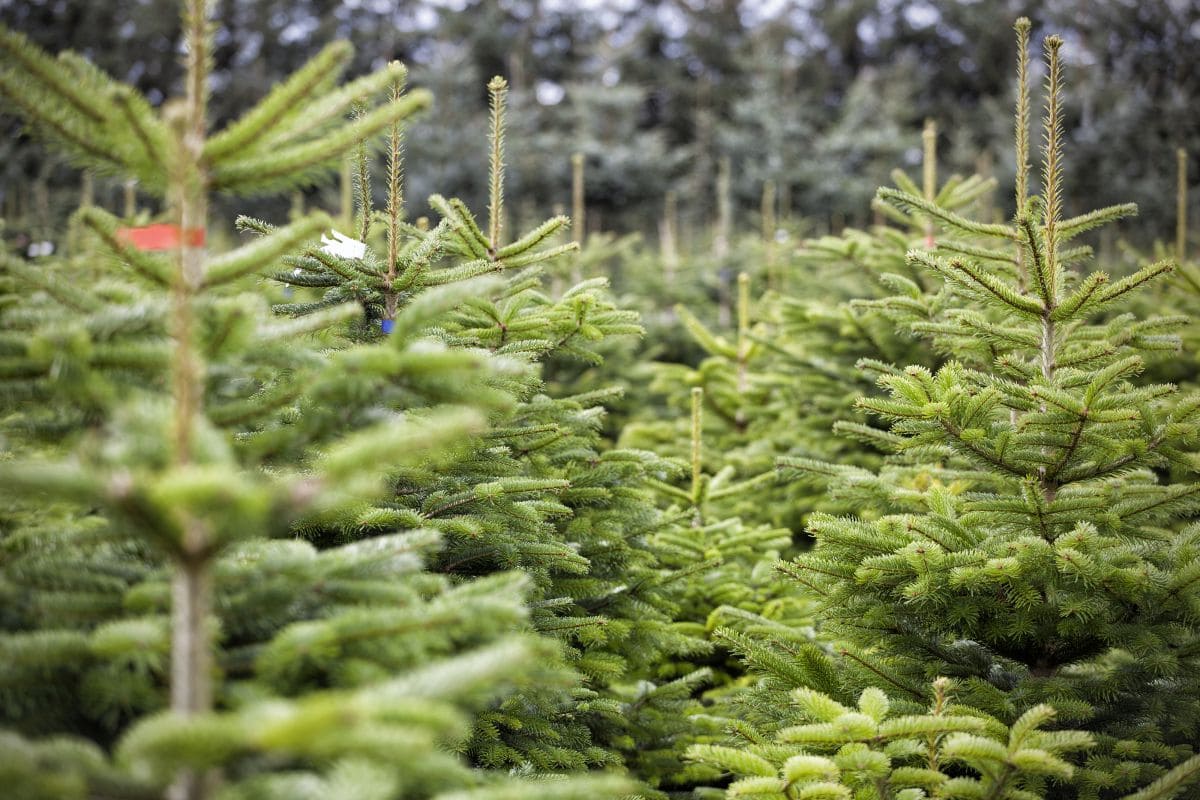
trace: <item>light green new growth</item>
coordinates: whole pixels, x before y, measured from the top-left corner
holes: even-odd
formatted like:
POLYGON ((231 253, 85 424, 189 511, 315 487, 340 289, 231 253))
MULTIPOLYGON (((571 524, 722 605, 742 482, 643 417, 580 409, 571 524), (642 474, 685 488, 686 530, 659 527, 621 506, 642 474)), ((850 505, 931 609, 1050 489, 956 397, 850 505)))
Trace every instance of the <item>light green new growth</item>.
POLYGON ((1187 166, 1188 162, 1187 151, 1183 148, 1178 148, 1177 153, 1176 242, 1175 251, 1176 263, 1182 267, 1187 263, 1186 254, 1188 221, 1187 198, 1188 193, 1187 176, 1187 166))
MULTIPOLYGON (((402 122, 398 120, 393 123, 389 132, 387 154, 387 214, 388 220, 387 243, 387 288, 391 289, 397 275, 397 261, 399 253, 401 234, 400 225, 404 210, 403 176, 404 164, 404 132, 402 122)), ((406 88, 406 75, 395 78, 390 88, 390 99, 394 103, 400 100, 406 88)), ((391 307, 389 319, 394 315, 395 309, 391 307)))
POLYGON ((1020 17, 1013 26, 1017 34, 1017 81, 1014 120, 1016 163, 1015 186, 1015 208, 1017 217, 1023 215, 1028 195, 1030 108, 1029 77, 1029 41, 1031 22, 1027 17, 1020 17))
MULTIPOLYGON (((371 185, 367 141, 364 137, 354 148, 352 160, 355 202, 359 217, 357 227, 356 236, 359 241, 366 242, 370 235, 373 212, 373 199, 371 193, 371 185)), ((361 121, 366 113, 366 106, 360 103, 353 106, 352 119, 357 122, 361 121)))
POLYGON ((489 148, 489 209, 488 248, 490 253, 494 254, 500 249, 503 220, 504 162, 504 136, 506 104, 508 89, 507 81, 499 76, 494 76, 488 84, 491 114, 490 119, 489 148))
POLYGON ((573 240, 582 247, 585 227, 584 182, 584 172, 585 160, 583 154, 577 152, 571 156, 572 174, 572 217, 574 224, 573 240))
POLYGON ((1040 271, 1038 263, 1034 264, 1035 277, 1044 303, 1050 306, 1057 302, 1059 290, 1058 271, 1051 266, 1058 262, 1059 226, 1061 216, 1063 191, 1062 144, 1063 135, 1061 106, 1062 78, 1062 67, 1060 55, 1063 40, 1057 36, 1048 36, 1044 43, 1047 66, 1043 161, 1042 179, 1043 183, 1043 224, 1045 243, 1044 265, 1040 271))
POLYGON ((703 435, 703 410, 704 390, 700 387, 694 387, 691 391, 691 455, 690 459, 691 473, 691 501, 696 510, 696 517, 693 524, 699 524, 702 520, 700 509, 702 493, 703 470, 702 461, 703 435))
POLYGON ((927 119, 922 133, 923 149, 923 197, 931 203, 935 200, 937 181, 937 138, 938 134, 936 122, 932 119, 927 119))
MULTIPOLYGON (((585 161, 583 153, 574 153, 571 158, 572 176, 572 240, 578 248, 582 250, 586 231, 585 208, 585 194, 584 173, 585 161)), ((573 280, 577 283, 583 279, 581 257, 578 253, 574 260, 572 275, 573 280)))

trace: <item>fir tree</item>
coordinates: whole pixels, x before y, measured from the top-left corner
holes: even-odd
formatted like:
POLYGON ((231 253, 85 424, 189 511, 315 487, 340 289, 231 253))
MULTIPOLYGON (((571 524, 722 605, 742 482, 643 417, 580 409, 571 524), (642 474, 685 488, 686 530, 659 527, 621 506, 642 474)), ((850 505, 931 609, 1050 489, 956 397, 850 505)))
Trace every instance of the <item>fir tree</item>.
POLYGON ((737 777, 725 796, 786 800, 802 798, 919 800, 924 797, 1022 799, 1043 796, 1047 786, 1069 780, 1076 770, 1061 757, 1092 746, 1091 736, 1079 731, 1045 731, 1039 729, 1054 718, 1053 709, 1043 705, 1031 708, 1010 726, 952 701, 950 681, 941 677, 933 683, 930 707, 914 714, 896 714, 886 694, 878 688, 865 688, 854 705, 846 705, 810 688, 793 689, 788 704, 792 723, 768 738, 745 725, 738 731, 749 743, 742 747, 699 745, 691 749, 688 756, 737 777))
MULTIPOLYGON (((550 368, 562 375, 567 361, 596 365, 605 339, 641 332, 632 313, 616 308, 605 295, 603 279, 584 280, 556 297, 544 289, 544 269, 579 245, 553 243, 568 219, 553 217, 508 245, 503 244, 506 83, 498 77, 491 81, 490 202, 486 224, 480 224, 462 200, 434 196, 429 202, 443 217, 431 230, 405 223, 398 165, 403 138, 399 130, 387 134, 387 207, 382 242, 372 238, 370 190, 360 183, 356 231, 362 251, 342 256, 314 246, 286 259, 276 279, 317 298, 278 305, 277 312, 302 319, 346 299, 361 303, 368 325, 355 325, 348 334, 363 347, 384 348, 396 333, 391 317, 424 304, 431 292, 488 274, 501 275, 501 282, 477 292, 434 332, 447 357, 483 352, 514 365, 496 384, 519 400, 491 416, 492 431, 441 469, 398 473, 386 500, 306 522, 301 532, 321 546, 418 527, 438 529, 445 539, 433 569, 464 578, 516 567, 533 578, 532 619, 535 629, 561 641, 584 682, 569 693, 558 687, 526 692, 480 715, 468 751, 482 766, 541 771, 627 764, 651 786, 678 764, 687 723, 683 711, 707 676, 705 669, 664 669, 663 659, 704 653, 709 647, 693 628, 676 622, 697 567, 667 551, 662 537, 682 515, 656 509, 653 490, 676 467, 644 451, 604 448, 599 435, 607 404, 619 398, 619 391, 607 386, 579 394, 554 394, 555 384, 542 377, 550 368)), ((386 402, 404 405, 409 393, 400 390, 386 402)), ((371 174, 360 154, 354 174, 371 174)), ((270 228, 245 219, 242 224, 266 233, 270 228)))
MULTIPOLYGON (((895 323, 886 302, 897 290, 929 300, 922 313, 937 317, 943 310, 936 304, 938 277, 923 275, 907 263, 906 254, 915 247, 936 252, 955 246, 937 217, 874 202, 878 223, 866 231, 850 227, 837 236, 824 235, 804 241, 795 257, 793 282, 822 286, 821 294, 785 292, 775 300, 765 320, 766 332, 756 337, 769 352, 758 371, 775 375, 782 386, 757 413, 762 418, 778 420, 769 427, 777 448, 791 455, 868 468, 878 466, 878 452, 871 446, 877 433, 868 414, 851 406, 855 397, 871 389, 873 381, 891 364, 904 363, 936 368, 946 356, 895 323), (830 428, 842 435, 828 436, 830 428)), ((939 184, 935 128, 928 120, 924 133, 922 176, 920 185, 900 169, 892 172, 893 185, 946 211, 974 219, 997 182, 983 177, 952 175, 939 184)), ((816 487, 798 480, 790 483, 786 494, 797 516, 817 509, 837 513, 854 509, 816 487)))
MULTIPOLYGON (((437 557, 440 533, 427 526, 321 551, 289 535, 292 521, 345 516, 400 475, 435 469, 485 430, 487 411, 514 403, 503 386, 515 365, 476 349, 447 354, 428 338, 468 296, 493 290, 485 281, 434 292, 389 317, 394 327, 386 347, 324 347, 338 340, 336 324, 362 313, 358 303, 330 303, 321 313, 282 321, 237 284, 330 223, 318 214, 223 255, 207 256, 202 243, 210 191, 265 192, 311 179, 361 140, 402 120, 428 101, 423 93, 401 96, 396 65, 338 88, 332 83, 349 50, 335 44, 223 132, 207 133, 206 77, 211 41, 208 3, 186 2, 188 96, 157 117, 146 102, 74 57, 54 60, 13 33, 3 32, 0 86, 31 125, 92 167, 132 175, 162 194, 178 241, 168 259, 130 247, 101 211, 83 216, 117 266, 112 278, 85 289, 62 279, 83 262, 64 263, 51 275, 10 260, 4 360, 6 427, 13 435, 0 482, 15 497, 5 511, 0 587, 4 595, 0 712, 5 728, 0 770, 17 797, 257 797, 512 797, 532 791, 511 778, 470 769, 446 748, 470 734, 464 710, 484 707, 520 684, 572 686, 551 643, 528 634, 527 578, 513 572, 455 582, 421 569, 422 559, 437 557), (390 100, 341 125, 342 112, 391 86, 390 100), (409 399, 403 413, 387 401, 402 391, 409 399)), ((537 792, 570 798, 618 792, 623 783, 598 780, 540 782, 537 792)))
MULTIPOLYGON (((938 219, 964 240, 948 258, 920 249, 909 252, 909 265, 942 282, 931 294, 914 284, 906 294, 882 302, 892 320, 927 339, 950 359, 937 369, 884 367, 879 383, 890 395, 861 399, 858 405, 891 427, 865 437, 892 454, 880 472, 802 459, 784 459, 785 470, 829 481, 832 494, 861 510, 856 517, 813 514, 808 525, 817 542, 816 549, 781 568, 821 598, 825 632, 844 644, 842 685, 874 684, 917 701, 928 696, 926 680, 941 674, 956 678, 961 702, 1009 722, 1043 701, 1055 707, 1061 720, 1092 732, 1099 743, 1069 787, 1081 796, 1108 796, 1138 787, 1189 755, 1200 723, 1197 701, 1196 556, 1195 412, 1200 400, 1166 385, 1137 382, 1147 354, 1178 349, 1179 317, 1138 318, 1115 312, 1126 296, 1172 270, 1170 262, 1155 263, 1121 280, 1069 267, 1087 251, 1067 246, 1079 234, 1134 211, 1119 205, 1064 220, 1062 215, 1063 167, 1061 38, 1046 39, 1047 85, 1040 198, 1027 195, 1028 130, 1027 57, 1028 21, 1020 21, 1016 216, 1011 224, 975 223, 908 191, 880 190, 881 200, 938 219)), ((1200 757, 1194 756, 1141 796, 1169 796, 1168 785, 1200 771, 1200 757)))
MULTIPOLYGON (((837 235, 806 239, 798 250, 786 253, 776 267, 792 286, 821 286, 821 292, 770 291, 766 286, 772 274, 743 272, 738 278, 737 327, 727 335, 704 322, 705 303, 680 303, 673 314, 703 354, 696 363, 663 359, 641 370, 654 376, 650 385, 674 410, 690 385, 703 387, 711 426, 710 442, 725 454, 725 463, 744 479, 770 471, 779 455, 802 455, 862 466, 875 466, 876 454, 852 438, 829 437, 828 430, 834 423, 849 433, 870 423, 866 414, 845 408, 849 401, 872 386, 871 364, 918 363, 934 367, 942 357, 894 323, 880 302, 897 287, 923 286, 931 281, 906 264, 905 253, 912 247, 953 246, 934 217, 878 203, 881 224, 869 230, 848 229, 837 235)), ((810 510, 835 507, 822 492, 802 483, 783 485, 760 479, 751 491, 728 493, 734 501, 727 513, 799 529, 810 510)), ((898 169, 892 174, 897 186, 924 197, 945 211, 968 213, 995 187, 995 180, 954 175, 938 184, 934 141, 926 135, 924 189, 898 169)), ((657 406, 647 399, 645 411, 622 431, 623 442, 674 454, 686 440, 681 423, 664 424, 657 406)), ((781 258, 751 248, 744 258, 781 258)))
POLYGON ((654 360, 639 370, 652 376, 648 396, 639 414, 622 430, 622 442, 687 459, 689 443, 696 440, 688 428, 690 416, 687 399, 703 398, 708 450, 722 454, 714 473, 713 493, 700 498, 716 517, 742 517, 779 526, 787 524, 788 505, 769 472, 775 458, 788 451, 787 422, 780 413, 787 405, 775 399, 790 390, 788 377, 774 370, 764 324, 757 322, 749 272, 739 273, 736 283, 736 328, 728 337, 703 322, 692 306, 699 306, 699 313, 713 310, 712 304, 677 304, 672 311, 675 323, 701 351, 698 364, 654 360), (666 415, 659 405, 665 401, 666 415))

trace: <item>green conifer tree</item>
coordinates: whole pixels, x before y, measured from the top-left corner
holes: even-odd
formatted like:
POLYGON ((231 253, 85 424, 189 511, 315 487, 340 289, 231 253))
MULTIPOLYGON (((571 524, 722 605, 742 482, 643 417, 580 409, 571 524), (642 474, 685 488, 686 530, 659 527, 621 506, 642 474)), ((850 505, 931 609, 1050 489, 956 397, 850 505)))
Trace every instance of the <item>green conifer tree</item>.
POLYGON ((1127 295, 1172 270, 1170 262, 1155 263, 1121 280, 1069 267, 1086 252, 1067 244, 1079 234, 1133 212, 1132 206, 1114 206, 1067 219, 1062 216, 1062 39, 1046 39, 1047 88, 1040 198, 1028 195, 1028 20, 1017 25, 1020 47, 1017 117, 1017 215, 1010 224, 976 223, 904 190, 880 190, 879 197, 893 206, 937 219, 965 241, 948 257, 917 248, 906 257, 910 266, 937 280, 881 302, 891 318, 950 357, 939 368, 882 366, 879 382, 889 395, 860 399, 859 407, 885 421, 891 430, 856 432, 891 455, 879 471, 798 458, 780 462, 791 473, 829 482, 831 493, 859 511, 854 517, 814 514, 808 522, 817 547, 781 568, 820 598, 825 633, 840 643, 842 671, 835 686, 877 685, 916 703, 928 698, 927 681, 940 674, 956 679, 960 702, 1009 723, 1041 702, 1054 706, 1061 720, 1091 732, 1099 743, 1067 787, 1048 791, 1053 796, 1114 796, 1146 784, 1174 764, 1180 766, 1137 796, 1165 797, 1200 771, 1200 757, 1190 756, 1200 727, 1196 560, 1195 416, 1200 400, 1169 385, 1139 383, 1145 355, 1178 349, 1179 317, 1138 318, 1114 311, 1127 295))
POLYGON ((728 787, 725 797, 794 800, 798 798, 828 798, 832 800, 920 800, 927 797, 1021 799, 1044 796, 1047 786, 1070 780, 1076 769, 1061 756, 1091 747, 1091 736, 1081 731, 1045 731, 1039 729, 1054 718, 1054 711, 1045 704, 1029 709, 1010 727, 970 707, 953 703, 948 679, 940 678, 933 683, 930 706, 921 713, 896 714, 886 694, 878 688, 865 688, 854 705, 846 705, 810 688, 791 690, 786 709, 793 723, 766 737, 743 725, 740 731, 749 741, 745 746, 698 745, 689 750, 689 757, 737 777, 728 787))
MULTIPOLYGON (((231 252, 209 257, 202 244, 209 192, 263 193, 310 180, 360 142, 427 104, 426 94, 400 95, 397 65, 337 88, 333 81, 349 50, 333 45, 224 131, 209 135, 205 110, 211 31, 208 2, 187 0, 187 95, 158 115, 139 97, 71 55, 55 60, 11 32, 0 32, 0 89, 30 125, 89 166, 136 177, 166 198, 166 216, 180 240, 166 258, 130 247, 108 215, 93 209, 82 217, 116 267, 101 268, 94 253, 45 271, 6 258, 3 362, 6 446, 0 482, 9 498, 0 530, 0 592, 3 596, 0 685, 0 773, 13 797, 397 797, 516 797, 534 790, 511 777, 471 769, 452 754, 472 731, 466 710, 484 708, 522 684, 570 688, 574 678, 559 666, 558 647, 529 634, 528 579, 517 572, 458 582, 420 568, 424 559, 438 557, 440 532, 428 526, 323 549, 290 536, 293 523, 345 516, 397 479, 452 463, 487 427, 487 413, 515 402, 505 387, 520 366, 476 348, 447 354, 430 336, 467 297, 496 290, 486 279, 432 292, 389 317, 393 331, 385 347, 339 346, 338 324, 361 313, 358 303, 332 302, 318 314, 280 320, 242 282, 330 223, 323 215, 308 217, 231 252), (342 112, 390 87, 393 96, 342 125, 342 112)), ((625 784, 599 779, 538 782, 537 793, 565 797, 612 796, 625 784)))
POLYGON ((691 742, 707 740, 720 733, 720 723, 709 711, 716 698, 731 690, 743 676, 743 666, 711 636, 724 615, 750 614, 775 605, 777 613, 797 625, 805 621, 806 604, 791 604, 790 592, 771 568, 774 561, 792 548, 791 530, 764 524, 749 524, 737 516, 725 516, 729 498, 751 490, 763 477, 739 482, 728 465, 710 473, 708 465, 722 463, 705 448, 703 390, 697 386, 691 392, 689 464, 670 479, 656 477, 649 480, 662 505, 664 522, 649 539, 663 568, 663 581, 672 588, 674 624, 697 641, 691 652, 662 654, 654 668, 654 676, 674 679, 669 687, 686 683, 699 690, 682 712, 669 737, 659 737, 654 748, 644 748, 638 755, 639 772, 655 776, 662 787, 680 793, 712 776, 709 769, 681 763, 682 752, 691 742))
MULTIPOLYGON (((878 203, 881 218, 891 223, 867 230, 847 229, 839 235, 808 239, 777 266, 790 285, 806 287, 800 292, 762 290, 771 275, 739 274, 736 329, 727 335, 702 321, 704 305, 678 304, 674 313, 703 355, 696 362, 660 360, 641 370, 654 376, 648 387, 675 409, 688 386, 704 387, 713 445, 725 453, 725 462, 743 480, 770 472, 781 455, 804 455, 864 466, 876 465, 876 453, 853 438, 829 437, 828 430, 835 424, 849 432, 870 424, 866 414, 846 408, 849 401, 872 386, 872 364, 917 363, 936 367, 942 356, 895 325, 881 301, 897 287, 930 282, 906 264, 905 254, 911 247, 954 247, 935 218, 878 203)), ((804 516, 816 508, 833 508, 823 491, 799 482, 784 484, 762 480, 729 495, 734 502, 725 511, 750 519, 802 529, 804 516)), ((995 187, 995 180, 954 175, 938 185, 936 169, 925 169, 923 190, 901 170, 892 174, 897 186, 924 196, 944 210, 967 213, 995 187)), ((658 405, 648 399, 641 413, 622 430, 622 442, 675 455, 686 441, 681 424, 664 424, 658 405)), ((936 149, 926 136, 925 164, 936 164, 936 149)))
MULTIPOLYGON (((516 567, 533 578, 532 621, 537 631, 560 640, 583 683, 569 692, 558 686, 527 692, 480 715, 467 751, 483 766, 539 771, 627 765, 651 787, 678 768, 687 726, 684 711, 708 674, 699 667, 664 668, 664 661, 708 652, 702 629, 677 622, 698 567, 669 549, 662 539, 685 515, 657 507, 654 498, 676 466, 643 451, 605 447, 599 433, 607 405, 620 397, 616 388, 603 387, 580 394, 564 394, 547 373, 568 374, 568 361, 595 365, 607 338, 641 332, 633 313, 616 308, 604 293, 604 279, 587 279, 555 297, 544 288, 544 268, 578 246, 553 242, 568 220, 556 217, 503 246, 505 83, 500 77, 491 81, 490 202, 487 225, 480 224, 462 201, 435 196, 429 201, 443 218, 428 231, 405 222, 399 165, 404 136, 398 129, 387 134, 387 203, 382 236, 375 236, 366 177, 360 179, 356 231, 360 246, 344 256, 313 245, 287 258, 275 277, 298 293, 276 312, 301 319, 349 299, 361 304, 368 324, 353 323, 348 338, 364 347, 385 348, 396 333, 391 318, 425 302, 430 293, 493 273, 501 282, 473 294, 435 333, 446 355, 484 353, 514 365, 497 384, 519 401, 491 415, 492 431, 439 470, 398 473, 390 497, 305 524, 302 534, 322 547, 418 527, 441 531, 444 548, 431 566, 438 572, 467 577, 516 567)), ((363 152, 351 172, 367 177, 372 172, 363 152)), ((268 234, 271 227, 243 219, 243 225, 268 234)), ((408 394, 399 392, 390 401, 403 405, 408 394)))
MULTIPOLYGON (((682 456, 688 439, 680 433, 688 418, 674 398, 703 398, 707 446, 703 461, 713 465, 712 477, 701 473, 692 490, 666 486, 663 493, 704 522, 690 531, 680 527, 663 535, 672 555, 698 563, 705 557, 722 560, 692 580, 685 613, 714 645, 707 660, 715 686, 694 713, 693 741, 721 742, 721 730, 733 719, 752 720, 759 711, 787 709, 787 697, 757 687, 763 667, 753 656, 740 666, 736 656, 748 656, 747 643, 766 638, 785 660, 804 648, 815 658, 825 647, 813 632, 812 596, 768 573, 766 556, 794 548, 786 526, 802 530, 804 517, 816 508, 833 509, 839 505, 810 483, 774 481, 775 461, 782 454, 822 455, 861 465, 878 465, 880 457, 856 440, 841 441, 827 435, 833 420, 864 427, 868 416, 846 409, 849 399, 872 385, 855 368, 865 358, 879 363, 914 356, 931 361, 937 356, 895 326, 875 303, 889 289, 889 272, 911 273, 903 258, 910 247, 925 245, 941 228, 924 215, 893 212, 889 216, 901 229, 883 227, 808 241, 798 253, 782 258, 780 281, 793 286, 822 286, 821 298, 809 291, 793 296, 768 290, 755 298, 751 273, 738 275, 737 328, 728 338, 701 321, 700 315, 712 316, 704 303, 676 305, 674 315, 705 355, 696 366, 665 361, 650 365, 652 391, 669 399, 666 414, 657 402, 647 402, 622 432, 622 443, 682 456)), ((926 179, 934 201, 946 209, 967 209, 994 186, 994 181, 953 176, 938 189, 936 171, 928 170, 926 179)), ((721 773, 702 760, 675 775, 678 785, 706 785, 721 773)), ((782 722, 769 714, 758 721, 768 728, 782 722)), ((904 173, 895 173, 898 184, 916 186, 904 173)), ((935 154, 928 146, 925 159, 932 164, 935 154)))

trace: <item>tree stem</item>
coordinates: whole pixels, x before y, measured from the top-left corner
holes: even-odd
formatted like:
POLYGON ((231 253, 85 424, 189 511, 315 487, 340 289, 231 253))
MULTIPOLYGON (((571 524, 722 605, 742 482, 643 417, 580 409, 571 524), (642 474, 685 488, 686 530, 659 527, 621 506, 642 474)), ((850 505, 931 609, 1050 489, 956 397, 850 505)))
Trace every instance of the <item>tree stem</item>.
POLYGON ((695 514, 692 527, 698 527, 703 524, 703 515, 701 499, 702 489, 702 417, 704 390, 700 387, 694 387, 691 392, 691 491, 692 501, 695 507, 695 514))
POLYGON ((572 279, 575 284, 583 280, 581 255, 585 237, 586 227, 585 210, 584 157, 582 153, 576 153, 571 156, 572 172, 572 238, 579 248, 573 257, 573 270, 572 279))
POLYGON ((1176 238, 1176 263, 1181 269, 1185 263, 1187 231, 1187 196, 1188 192, 1187 179, 1187 151, 1180 147, 1177 151, 1177 215, 1176 238))
MULTIPOLYGON (((186 0, 185 19, 188 47, 187 94, 179 124, 171 193, 180 232, 176 272, 172 293, 174 466, 187 467, 193 460, 192 438, 195 420, 203 408, 203 367, 195 349, 194 300, 204 281, 204 242, 194 234, 205 231, 207 220, 207 172, 203 152, 207 126, 206 109, 208 50, 208 3, 204 0, 186 0)), ((182 534, 173 577, 171 677, 171 710, 178 715, 190 716, 210 710, 213 700, 211 644, 207 624, 212 608, 209 532, 200 520, 185 511, 182 522, 182 534)), ((208 796, 212 775, 181 771, 167 793, 170 800, 203 800, 208 796)))
POLYGON ((489 208, 489 244, 493 254, 500 249, 503 223, 503 199, 505 102, 509 84, 501 77, 497 75, 487 84, 491 101, 489 208))

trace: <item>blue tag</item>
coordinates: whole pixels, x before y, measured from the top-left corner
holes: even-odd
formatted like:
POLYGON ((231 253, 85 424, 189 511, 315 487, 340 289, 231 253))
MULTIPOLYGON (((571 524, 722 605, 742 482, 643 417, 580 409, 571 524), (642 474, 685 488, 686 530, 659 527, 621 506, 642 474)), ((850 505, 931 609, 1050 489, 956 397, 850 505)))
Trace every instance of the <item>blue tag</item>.
POLYGON ((389 334, 393 332, 395 323, 394 319, 382 319, 380 323, 381 330, 385 334, 389 334))

